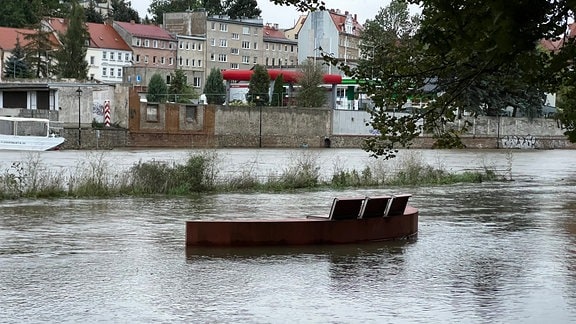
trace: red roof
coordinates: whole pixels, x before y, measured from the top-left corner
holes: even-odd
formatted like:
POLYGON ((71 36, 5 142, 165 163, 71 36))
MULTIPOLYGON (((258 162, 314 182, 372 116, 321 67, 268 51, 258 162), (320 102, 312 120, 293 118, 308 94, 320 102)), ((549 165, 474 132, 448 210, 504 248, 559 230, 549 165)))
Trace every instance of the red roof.
POLYGON ((137 24, 132 22, 114 22, 119 26, 125 30, 130 34, 137 37, 148 38, 152 39, 167 40, 176 41, 176 38, 172 34, 156 25, 141 24, 137 24))
MULTIPOLYGON (((37 32, 35 30, 19 28, 0 27, 0 48, 7 51, 12 51, 15 46, 17 38, 18 38, 21 46, 23 47, 29 43, 29 41, 25 39, 25 35, 34 34, 37 32)), ((55 47, 58 42, 52 33, 50 39, 52 43, 55 47)))
POLYGON ((290 40, 285 36, 284 31, 280 30, 273 26, 267 25, 265 25, 263 29, 263 34, 264 38, 271 38, 281 40, 290 40))
POLYGON ((122 38, 118 33, 111 25, 107 24, 87 23, 88 31, 90 35, 90 47, 112 49, 130 51, 131 49, 122 38))
MULTIPOLYGON (((332 19, 338 30, 338 31, 343 33, 346 32, 345 27, 346 19, 349 14, 347 11, 343 14, 340 12, 334 10, 330 10, 329 12, 332 19)), ((351 34, 356 36, 360 36, 360 33, 363 28, 361 24, 357 22, 357 16, 353 14, 352 19, 352 23, 353 29, 351 34)))

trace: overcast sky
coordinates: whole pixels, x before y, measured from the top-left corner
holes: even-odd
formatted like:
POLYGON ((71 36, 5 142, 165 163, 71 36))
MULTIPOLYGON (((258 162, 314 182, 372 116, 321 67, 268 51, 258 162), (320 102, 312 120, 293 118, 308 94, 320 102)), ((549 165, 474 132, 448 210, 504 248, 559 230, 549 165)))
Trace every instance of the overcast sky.
MULTIPOLYGON (((352 14, 357 14, 358 20, 362 25, 366 19, 372 19, 377 13, 382 6, 387 6, 391 0, 324 0, 328 9, 339 9, 343 12, 348 11, 352 14)), ((279 24, 279 28, 287 28, 292 27, 300 14, 294 7, 280 6, 274 5, 270 0, 257 0, 259 7, 262 11, 262 16, 264 23, 279 24)), ((152 0, 131 0, 132 7, 137 10, 143 19, 148 14, 147 10, 152 0)))

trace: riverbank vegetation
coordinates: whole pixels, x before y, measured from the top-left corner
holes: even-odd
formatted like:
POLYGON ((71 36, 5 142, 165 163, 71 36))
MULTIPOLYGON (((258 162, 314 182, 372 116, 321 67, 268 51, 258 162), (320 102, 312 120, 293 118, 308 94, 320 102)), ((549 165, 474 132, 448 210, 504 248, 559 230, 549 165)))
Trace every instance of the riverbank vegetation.
POLYGON ((78 163, 76 169, 65 172, 59 171, 42 164, 39 154, 29 155, 25 161, 13 163, 10 167, 0 171, 0 199, 36 198, 137 196, 158 195, 186 195, 206 193, 245 192, 284 192, 294 190, 311 190, 357 188, 372 188, 401 186, 443 185, 464 182, 469 183, 504 180, 505 177, 489 167, 481 166, 472 171, 458 172, 450 172, 440 163, 435 166, 426 163, 418 153, 408 151, 395 161, 375 160, 361 170, 347 169, 336 162, 330 175, 322 174, 317 155, 307 152, 297 155, 280 171, 263 175, 256 172, 256 162, 246 164, 239 170, 225 174, 220 172, 220 158, 216 152, 205 152, 191 154, 184 163, 149 161, 136 163, 126 170, 115 172, 112 163, 104 159, 104 153, 90 154, 85 160, 78 163))

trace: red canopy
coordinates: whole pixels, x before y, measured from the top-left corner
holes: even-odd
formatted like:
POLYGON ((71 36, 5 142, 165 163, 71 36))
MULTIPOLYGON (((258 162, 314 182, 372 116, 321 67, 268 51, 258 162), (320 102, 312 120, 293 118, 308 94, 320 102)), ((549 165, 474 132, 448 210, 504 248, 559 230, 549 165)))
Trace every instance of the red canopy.
MULTIPOLYGON (((222 70, 223 79, 229 81, 249 81, 252 74, 253 74, 253 70, 222 70)), ((279 69, 269 69, 268 72, 271 79, 274 80, 280 75, 283 75, 284 82, 291 83, 296 83, 299 75, 302 72, 296 71, 285 70, 279 69)), ((323 77, 323 82, 326 84, 340 84, 342 81, 342 76, 335 74, 325 74, 323 77)))

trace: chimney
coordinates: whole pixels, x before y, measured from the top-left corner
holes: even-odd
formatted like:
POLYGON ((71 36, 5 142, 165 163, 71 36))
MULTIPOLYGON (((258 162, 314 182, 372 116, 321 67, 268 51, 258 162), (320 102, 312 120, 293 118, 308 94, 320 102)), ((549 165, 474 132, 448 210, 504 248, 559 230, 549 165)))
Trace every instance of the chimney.
POLYGON ((357 21, 357 14, 354 14, 354 21, 358 22, 357 21))
POLYGON ((278 30, 279 25, 277 24, 279 23, 275 23, 273 26, 275 30, 278 30))
POLYGON ((349 12, 347 11, 345 11, 345 16, 348 16, 349 12))

